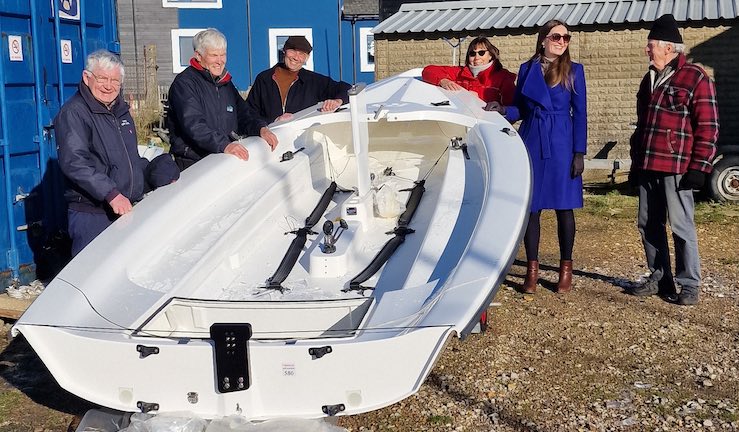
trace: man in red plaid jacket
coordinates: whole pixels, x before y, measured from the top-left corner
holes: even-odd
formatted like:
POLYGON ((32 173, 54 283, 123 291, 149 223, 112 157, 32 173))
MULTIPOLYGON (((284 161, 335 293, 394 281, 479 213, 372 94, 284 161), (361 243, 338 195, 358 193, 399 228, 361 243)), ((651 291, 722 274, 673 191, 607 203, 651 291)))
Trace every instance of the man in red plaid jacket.
POLYGON ((638 225, 651 274, 645 282, 631 289, 631 295, 644 296, 656 294, 682 305, 698 304, 701 277, 697 238, 693 217, 694 213, 693 190, 703 186, 707 174, 711 172, 719 128, 715 84, 702 68, 686 61, 683 42, 674 17, 668 13, 655 21, 648 37, 646 52, 650 60, 650 68, 641 83, 637 96, 637 128, 631 139, 631 155, 632 163, 628 181, 639 190, 638 225), (673 281, 665 224, 669 220, 675 244, 675 276, 673 281), (681 286, 680 295, 676 294, 675 282, 681 286))

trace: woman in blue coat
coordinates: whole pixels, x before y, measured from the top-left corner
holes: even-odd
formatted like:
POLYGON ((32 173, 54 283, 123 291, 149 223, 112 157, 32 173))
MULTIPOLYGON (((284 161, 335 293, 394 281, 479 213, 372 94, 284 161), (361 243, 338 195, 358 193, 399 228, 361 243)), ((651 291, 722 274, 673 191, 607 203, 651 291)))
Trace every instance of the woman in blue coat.
POLYGON ((587 134, 586 93, 583 65, 571 61, 569 51, 570 35, 566 26, 558 20, 550 20, 539 30, 534 56, 520 67, 513 107, 505 107, 506 118, 511 122, 523 119, 519 132, 529 152, 533 173, 533 187, 530 217, 524 239, 527 258, 527 273, 523 288, 525 293, 535 293, 538 279, 538 255, 540 232, 540 215, 543 208, 556 210, 560 251, 560 265, 557 292, 561 293, 570 291, 572 282, 572 252, 575 234, 574 209, 583 207, 582 175, 587 134))

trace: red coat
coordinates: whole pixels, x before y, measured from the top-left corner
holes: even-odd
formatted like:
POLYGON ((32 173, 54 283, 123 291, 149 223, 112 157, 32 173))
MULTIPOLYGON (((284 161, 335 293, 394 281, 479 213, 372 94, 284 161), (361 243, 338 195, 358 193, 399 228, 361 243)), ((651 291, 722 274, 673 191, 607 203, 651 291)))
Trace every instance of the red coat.
POLYGON ((637 128, 631 139, 632 169, 636 169, 677 174, 683 174, 689 169, 710 173, 715 154, 719 128, 716 92, 713 82, 701 67, 687 62, 684 55, 680 53, 675 74, 652 92, 649 72, 643 79, 637 96, 637 128))
POLYGON ((422 73, 422 77, 425 82, 436 85, 443 79, 450 79, 469 91, 476 92, 481 99, 486 102, 497 101, 504 105, 512 105, 515 91, 515 74, 503 68, 498 63, 493 65, 489 68, 479 73, 477 77, 473 76, 469 68, 465 66, 447 66, 431 65, 424 68, 422 73))

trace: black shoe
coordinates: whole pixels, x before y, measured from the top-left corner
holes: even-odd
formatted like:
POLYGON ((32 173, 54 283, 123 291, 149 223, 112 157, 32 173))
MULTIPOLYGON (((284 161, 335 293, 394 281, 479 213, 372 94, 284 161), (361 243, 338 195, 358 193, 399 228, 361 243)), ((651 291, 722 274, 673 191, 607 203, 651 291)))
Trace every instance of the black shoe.
POLYGON ((628 292, 632 295, 642 297, 658 294, 659 290, 659 283, 655 280, 649 279, 641 284, 632 288, 628 292))
POLYGON ((659 281, 658 286, 659 286, 658 295, 665 300, 669 302, 676 302, 678 298, 676 287, 671 277, 664 277, 659 281))
POLYGON ((689 289, 683 288, 680 293, 677 300, 677 304, 682 305, 694 305, 698 304, 699 298, 699 293, 698 289, 689 289))

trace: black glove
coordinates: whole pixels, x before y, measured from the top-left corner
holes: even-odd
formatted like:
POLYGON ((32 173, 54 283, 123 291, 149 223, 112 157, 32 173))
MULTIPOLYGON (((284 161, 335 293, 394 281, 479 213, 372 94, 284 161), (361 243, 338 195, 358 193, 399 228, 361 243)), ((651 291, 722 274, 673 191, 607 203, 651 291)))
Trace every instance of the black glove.
POLYGON ((630 187, 636 189, 639 185, 639 171, 636 169, 632 167, 629 172, 628 175, 628 183, 630 187))
POLYGON ((705 180, 706 174, 700 171, 696 170, 689 169, 682 177, 679 183, 678 190, 690 190, 699 189, 703 187, 705 180))
POLYGON ((571 176, 573 179, 579 176, 581 176, 584 170, 584 153, 575 153, 573 159, 571 167, 571 176))
POLYGON ((484 110, 489 111, 496 111, 502 115, 505 115, 506 111, 506 107, 502 105, 498 102, 497 101, 493 101, 488 103, 487 104, 484 108, 484 110))

